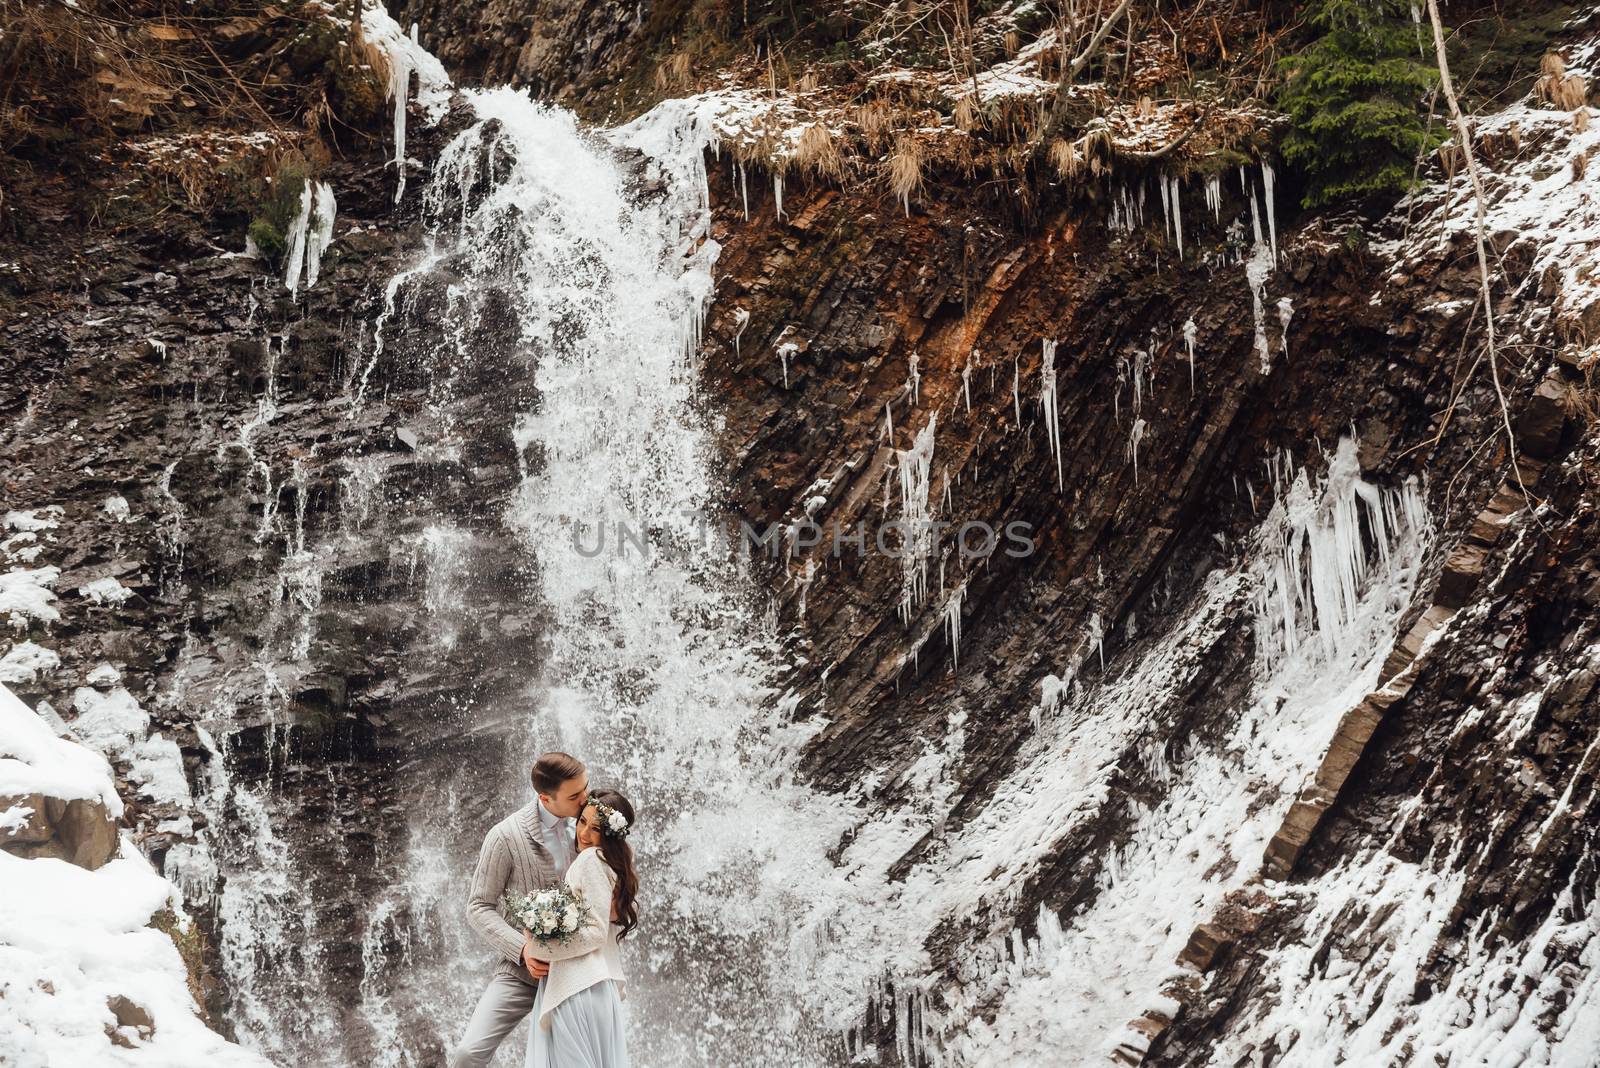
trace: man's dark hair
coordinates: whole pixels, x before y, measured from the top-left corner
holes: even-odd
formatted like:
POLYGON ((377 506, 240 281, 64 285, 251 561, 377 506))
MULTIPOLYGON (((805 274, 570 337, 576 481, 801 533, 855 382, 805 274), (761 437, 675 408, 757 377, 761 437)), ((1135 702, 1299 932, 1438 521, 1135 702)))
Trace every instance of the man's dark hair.
POLYGON ((584 772, 586 766, 573 756, 562 752, 552 751, 541 754, 532 764, 530 776, 533 787, 538 794, 547 795, 556 793, 562 784, 584 772))

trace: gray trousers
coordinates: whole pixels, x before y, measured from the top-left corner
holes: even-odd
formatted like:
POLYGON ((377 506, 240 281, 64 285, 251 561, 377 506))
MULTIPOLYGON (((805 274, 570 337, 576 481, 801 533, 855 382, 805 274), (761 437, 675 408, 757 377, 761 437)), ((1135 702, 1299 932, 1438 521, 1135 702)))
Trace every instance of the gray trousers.
POLYGON ((535 985, 511 975, 497 973, 491 979, 480 998, 463 1036, 451 1053, 448 1062, 449 1068, 484 1068, 490 1063, 503 1039, 526 1017, 533 1012, 542 992, 542 983, 535 985))

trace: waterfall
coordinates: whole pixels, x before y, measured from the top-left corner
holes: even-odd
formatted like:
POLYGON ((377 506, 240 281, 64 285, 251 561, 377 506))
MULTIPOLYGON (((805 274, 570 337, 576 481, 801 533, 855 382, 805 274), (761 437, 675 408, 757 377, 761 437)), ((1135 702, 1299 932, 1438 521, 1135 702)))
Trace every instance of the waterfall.
MULTIPOLYGON (((424 498, 381 492, 388 460, 350 457, 340 484, 341 513, 321 544, 308 544, 300 511, 263 520, 264 534, 286 538, 280 606, 263 641, 263 676, 274 685, 311 647, 309 615, 321 570, 386 507, 403 512, 388 563, 414 604, 426 655, 448 664, 484 611, 535 618, 538 632, 514 663, 482 665, 510 685, 453 701, 436 724, 405 724, 417 739, 385 776, 404 813, 401 833, 337 848, 337 872, 296 857, 271 785, 292 801, 306 770, 274 755, 281 735, 270 731, 267 783, 227 775, 236 760, 224 742, 206 798, 222 880, 217 910, 233 1022, 242 1040, 289 1065, 431 1066, 458 1036, 493 966, 490 953, 465 926, 464 902, 479 843, 491 823, 532 798, 526 768, 540 750, 562 748, 585 758, 594 784, 623 788, 638 807, 642 925, 625 945, 635 1061, 656 1066, 829 1064, 839 1043, 811 1026, 796 991, 809 978, 788 968, 790 888, 837 841, 845 816, 825 812, 806 833, 794 834, 795 794, 785 772, 804 733, 767 731, 769 647, 732 543, 704 519, 716 499, 709 411, 695 365, 718 246, 711 239, 703 151, 711 139, 710 100, 671 101, 627 127, 598 133, 516 91, 462 92, 477 117, 441 151, 422 196, 425 243, 381 293, 383 311, 368 361, 349 381, 349 418, 358 418, 392 365, 426 384, 426 409, 405 442, 423 462, 460 463, 472 434, 495 443, 514 476, 505 507, 471 529, 424 498), (367 885, 381 872, 381 889, 359 903, 358 938, 330 948, 343 972, 321 954, 326 889, 367 885), (466 383, 486 381, 494 412, 463 403, 466 383), (506 585, 500 570, 509 554, 524 577, 506 585)), ((496 1064, 520 1064, 525 1028, 510 1036, 496 1064)))

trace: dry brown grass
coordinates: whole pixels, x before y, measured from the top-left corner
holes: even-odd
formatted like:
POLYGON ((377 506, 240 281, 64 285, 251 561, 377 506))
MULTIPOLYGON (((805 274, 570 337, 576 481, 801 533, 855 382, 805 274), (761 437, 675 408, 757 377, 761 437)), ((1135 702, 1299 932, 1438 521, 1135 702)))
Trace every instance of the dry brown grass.
POLYGON ((901 202, 905 212, 909 217, 909 206, 911 198, 921 193, 924 187, 923 176, 924 156, 921 144, 913 135, 903 135, 896 140, 894 151, 888 162, 888 181, 891 193, 901 202))
POLYGON ((657 66, 654 73, 655 88, 664 93, 681 92, 690 88, 693 83, 692 61, 688 51, 678 51, 670 55, 657 66))
POLYGON ((1082 172, 1084 160, 1072 143, 1062 138, 1057 138, 1050 144, 1049 159, 1059 176, 1065 180, 1074 179, 1082 172))
POLYGON ((883 97, 876 97, 860 107, 856 113, 855 120, 869 151, 875 153, 881 150, 892 134, 897 124, 897 110, 891 101, 883 97))
POLYGON ((1587 81, 1581 74, 1567 73, 1564 59, 1557 53, 1552 52, 1546 54, 1541 61, 1541 74, 1534 86, 1535 97, 1561 110, 1575 110, 1586 106, 1588 95, 1587 81))
POLYGON ((972 93, 959 98, 953 112, 953 120, 959 130, 970 132, 982 128, 982 113, 972 93))
POLYGON ((805 128, 794 151, 794 163, 803 171, 834 180, 841 180, 845 174, 845 160, 837 139, 823 122, 815 122, 805 128))

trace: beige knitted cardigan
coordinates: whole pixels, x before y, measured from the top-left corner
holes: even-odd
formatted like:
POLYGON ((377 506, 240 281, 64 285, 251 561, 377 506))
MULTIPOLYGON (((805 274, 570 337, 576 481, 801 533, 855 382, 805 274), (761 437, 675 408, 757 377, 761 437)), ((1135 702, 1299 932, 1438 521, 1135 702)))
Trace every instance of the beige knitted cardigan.
POLYGON ((616 934, 616 926, 610 919, 612 896, 617 876, 593 846, 580 853, 567 872, 566 885, 581 891, 595 918, 566 944, 539 945, 538 956, 552 962, 543 997, 540 1025, 549 1029, 552 1011, 567 998, 608 979, 616 982, 619 995, 626 998, 625 980, 616 934))

